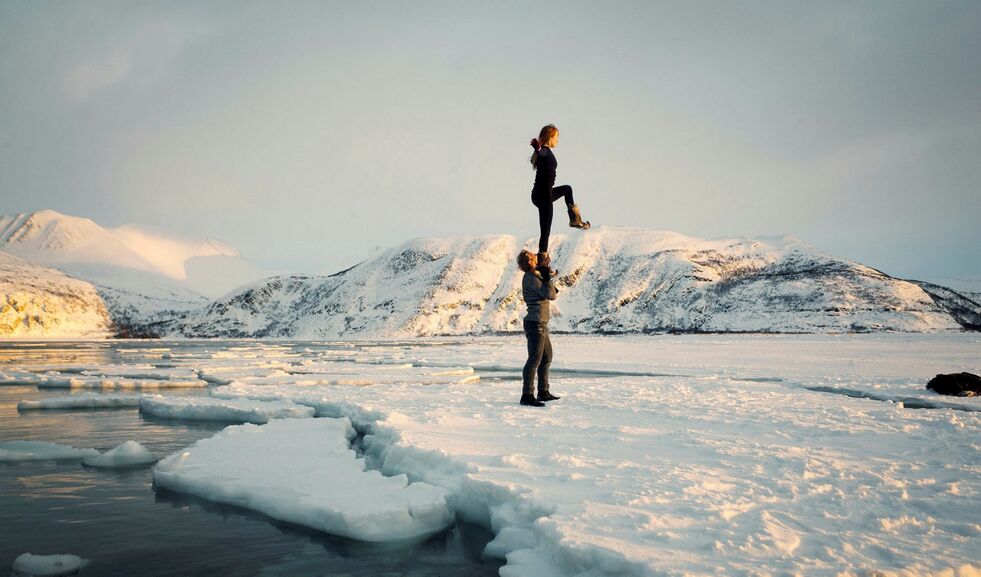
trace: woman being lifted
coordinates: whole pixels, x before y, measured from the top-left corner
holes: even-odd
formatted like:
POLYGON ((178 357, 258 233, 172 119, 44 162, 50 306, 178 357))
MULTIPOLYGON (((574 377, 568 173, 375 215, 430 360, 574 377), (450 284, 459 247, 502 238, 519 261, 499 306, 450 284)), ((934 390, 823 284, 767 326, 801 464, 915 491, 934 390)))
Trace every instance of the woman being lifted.
POLYGON ((540 234, 538 259, 539 263, 547 261, 548 244, 553 215, 553 202, 564 197, 568 212, 570 227, 585 229, 590 228, 590 222, 582 220, 580 212, 573 199, 573 191, 570 185, 555 186, 557 161, 551 149, 558 145, 559 130, 552 124, 542 127, 538 138, 531 140, 531 145, 535 150, 530 159, 532 165, 537 171, 531 197, 533 203, 539 210, 540 234))

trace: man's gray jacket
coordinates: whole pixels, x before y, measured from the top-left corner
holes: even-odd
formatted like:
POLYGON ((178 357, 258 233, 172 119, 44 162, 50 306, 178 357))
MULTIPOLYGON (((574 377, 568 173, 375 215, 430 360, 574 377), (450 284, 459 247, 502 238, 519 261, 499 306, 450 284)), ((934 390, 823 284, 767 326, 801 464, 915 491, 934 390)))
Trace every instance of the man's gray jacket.
POLYGON ((537 270, 524 273, 522 281, 522 296, 528 307, 528 312, 524 321, 548 323, 550 316, 550 307, 548 301, 556 299, 557 291, 553 281, 545 282, 537 270))

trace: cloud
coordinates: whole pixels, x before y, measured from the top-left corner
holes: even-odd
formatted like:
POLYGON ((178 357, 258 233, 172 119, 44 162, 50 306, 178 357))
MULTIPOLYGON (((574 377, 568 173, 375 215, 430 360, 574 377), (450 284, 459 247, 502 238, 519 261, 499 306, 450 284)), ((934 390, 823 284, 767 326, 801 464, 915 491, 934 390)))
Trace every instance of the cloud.
POLYGON ((121 82, 130 74, 133 68, 132 53, 124 52, 108 55, 78 64, 64 77, 63 86, 66 93, 75 100, 83 100, 94 94, 121 82))
POLYGON ((126 87, 138 90, 145 90, 161 83, 170 75, 185 50, 209 35, 213 31, 198 24, 190 25, 175 21, 157 20, 143 23, 116 35, 83 53, 79 59, 69 65, 67 72, 63 75, 61 85, 66 96, 75 101, 85 101, 97 95, 117 88, 126 87))

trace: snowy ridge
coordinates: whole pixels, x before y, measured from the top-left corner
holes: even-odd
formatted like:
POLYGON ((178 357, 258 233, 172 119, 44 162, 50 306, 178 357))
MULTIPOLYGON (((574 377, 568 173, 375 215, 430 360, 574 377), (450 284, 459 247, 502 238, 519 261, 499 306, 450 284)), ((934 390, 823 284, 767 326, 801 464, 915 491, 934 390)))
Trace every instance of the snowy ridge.
POLYGON ((981 273, 977 273, 951 277, 947 277, 927 278, 926 280, 931 284, 940 286, 957 292, 977 302, 981 302, 981 273))
POLYGON ((153 296, 97 284, 73 277, 55 269, 31 263, 0 251, 0 337, 95 338, 114 336, 142 336, 158 324, 170 322, 207 303, 207 299, 183 289, 171 291, 161 287, 151 291, 153 296))
MULTIPOLYGON (((823 253, 792 237, 704 240, 669 232, 626 228, 598 227, 586 232, 553 237, 553 267, 560 271, 558 300, 553 303, 552 330, 578 333, 663 332, 859 332, 880 331, 927 332, 973 328, 966 320, 981 314, 981 305, 952 291, 927 291, 916 283, 893 278, 877 270, 823 253), (944 303, 958 299, 958 315, 944 303)), ((476 334, 520 330, 525 311, 515 259, 523 243, 511 235, 416 239, 382 253, 378 258, 332 276, 287 275, 267 279, 243 287, 216 301, 201 314, 192 314, 171 329, 172 334, 196 337, 362 338, 476 334)), ((522 246, 533 247, 534 239, 528 239, 522 246)))
POLYGON ((75 337, 104 338, 112 333, 110 314, 94 286, 87 282, 72 278, 56 270, 29 263, 0 252, 0 337, 75 337))
POLYGON ((969 292, 961 293, 947 287, 921 281, 913 281, 932 297, 939 307, 948 313, 964 327, 971 330, 981 330, 981 293, 975 293, 969 292))
POLYGON ((75 276, 109 287, 161 299, 196 302, 201 300, 201 295, 214 298, 237 286, 260 277, 261 272, 231 247, 217 240, 189 238, 150 228, 126 225, 115 228, 105 228, 89 219, 65 215, 52 210, 0 217, 0 250, 34 263, 57 268, 75 276))

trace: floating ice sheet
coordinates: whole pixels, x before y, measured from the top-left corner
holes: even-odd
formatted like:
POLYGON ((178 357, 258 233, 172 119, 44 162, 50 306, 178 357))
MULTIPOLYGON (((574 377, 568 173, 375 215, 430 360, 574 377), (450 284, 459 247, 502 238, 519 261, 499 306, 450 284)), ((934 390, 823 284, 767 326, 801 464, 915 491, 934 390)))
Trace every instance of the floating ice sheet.
POLYGON ((29 441, 20 440, 14 441, 0 442, 0 462, 50 460, 70 460, 99 455, 98 451, 94 449, 82 449, 60 444, 41 441, 29 441))
POLYGON ((82 375, 104 379, 127 380, 173 380, 177 381, 198 380, 198 376, 197 371, 187 370, 145 370, 145 371, 121 368, 116 370, 110 371, 99 369, 92 369, 84 371, 82 375))
POLYGON ((114 448, 101 454, 93 456, 87 456, 82 459, 82 464, 89 467, 100 468, 126 468, 147 465, 158 461, 147 449, 137 442, 133 441, 127 441, 114 448))
POLYGON ((12 373, 0 373, 0 386, 35 386, 45 378, 43 376, 28 372, 14 372, 12 373))
POLYGON ((36 400, 27 400, 19 402, 17 406, 18 410, 78 409, 95 408, 113 408, 138 407, 141 395, 86 393, 81 393, 75 395, 47 398, 36 400))
POLYGON ((214 501, 255 510, 278 520, 299 524, 331 534, 364 541, 381 542, 414 539, 440 531, 453 522, 453 516, 447 504, 445 490, 425 483, 409 483, 404 475, 386 477, 376 471, 368 470, 349 445, 355 433, 347 419, 276 420, 261 426, 248 424, 228 427, 213 437, 199 441, 187 449, 166 457, 154 469, 154 482, 160 487, 193 494, 214 501))
POLYGON ((149 379, 142 380, 118 378, 107 378, 83 376, 75 377, 48 377, 37 383, 38 388, 43 389, 127 389, 134 390, 180 388, 203 388, 207 386, 207 382, 199 379, 179 380, 171 380, 149 379))
POLYGON ((16 558, 13 564, 13 577, 56 577, 76 574, 82 568, 89 562, 77 556, 68 554, 42 555, 34 555, 30 553, 24 553, 16 558))
POLYGON ((478 382, 480 377, 471 366, 419 367, 408 364, 384 364, 323 363, 292 368, 264 375, 256 375, 240 374, 224 384, 289 385, 311 386, 334 385, 365 385, 408 384, 430 385, 439 384, 466 384, 478 382))
POLYGON ((140 412, 166 418, 193 420, 226 421, 238 423, 264 424, 271 419, 296 418, 309 418, 314 416, 315 409, 288 401, 265 401, 242 398, 236 399, 223 399, 212 397, 182 397, 155 395, 142 397, 140 404, 140 412))

